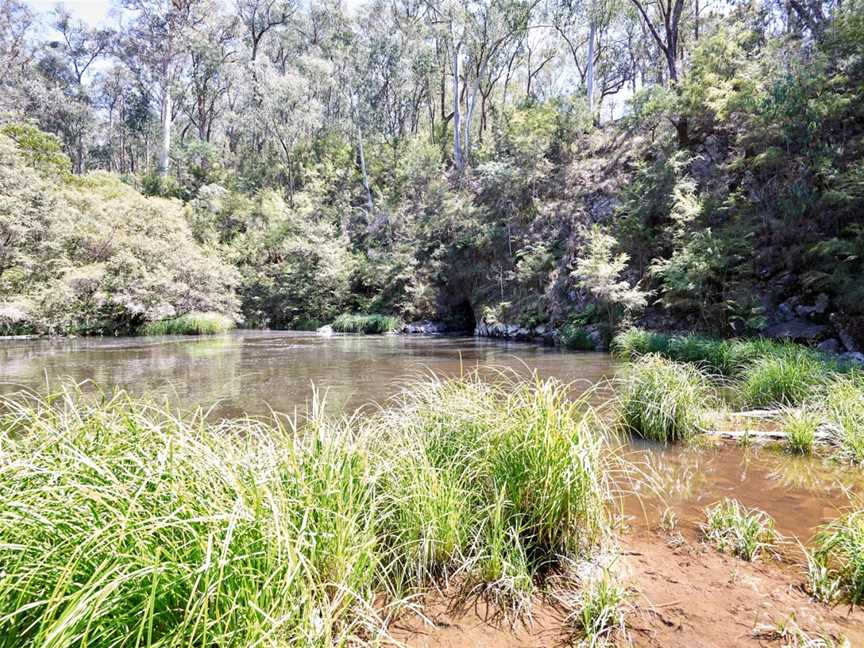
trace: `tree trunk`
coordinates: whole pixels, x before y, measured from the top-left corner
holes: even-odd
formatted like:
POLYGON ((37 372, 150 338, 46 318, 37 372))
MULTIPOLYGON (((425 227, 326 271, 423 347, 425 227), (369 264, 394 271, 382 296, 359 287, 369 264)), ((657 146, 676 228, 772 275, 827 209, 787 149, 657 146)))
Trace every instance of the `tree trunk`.
POLYGON ((462 125, 460 105, 460 53, 461 43, 453 43, 452 59, 453 109, 454 133, 454 162, 457 168, 461 171, 464 167, 464 162, 462 149, 461 134, 462 125))
POLYGON ((172 99, 170 91, 166 84, 164 91, 164 95, 162 109, 162 133, 159 160, 159 174, 163 176, 167 175, 169 164, 169 156, 171 140, 172 108, 172 99))
POLYGON ((589 111, 593 119, 594 107, 594 62, 595 54, 594 54, 596 35, 596 24, 592 18, 590 26, 589 33, 586 67, 586 88, 589 111))
POLYGON ((362 133, 360 126, 358 124, 357 129, 358 150, 359 160, 362 174, 363 184, 366 194, 368 207, 370 216, 374 211, 374 205, 372 193, 370 187, 365 160, 362 133))

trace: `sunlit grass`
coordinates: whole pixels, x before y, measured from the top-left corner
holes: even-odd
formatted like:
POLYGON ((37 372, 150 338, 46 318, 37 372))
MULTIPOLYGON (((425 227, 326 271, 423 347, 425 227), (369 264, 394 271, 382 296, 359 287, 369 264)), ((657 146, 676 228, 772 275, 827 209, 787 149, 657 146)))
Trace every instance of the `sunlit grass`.
POLYGON ((643 438, 665 443, 686 440, 701 431, 704 414, 713 400, 706 376, 698 369, 689 364, 673 362, 656 355, 649 355, 642 358, 628 367, 619 383, 618 407, 620 422, 625 429, 643 438))
POLYGON ((612 353, 625 360, 633 360, 644 355, 656 353, 663 355, 668 351, 670 336, 634 327, 621 332, 614 336, 610 346, 612 353))
POLYGON ((193 312, 174 318, 147 323, 141 329, 141 334, 153 336, 162 335, 212 335, 225 333, 236 327, 233 319, 220 313, 208 312, 193 312))
POLYGON ((460 380, 420 383, 393 406, 363 418, 208 422, 200 416, 182 417, 121 393, 95 402, 71 391, 46 399, 6 401, 0 426, 0 646, 97 645, 159 646, 166 645, 341 645, 376 634, 382 626, 374 611, 456 573, 468 586, 518 614, 527 614, 538 579, 564 556, 588 556, 610 533, 613 460, 601 423, 583 403, 570 401, 567 387, 553 381, 489 385, 470 375, 460 380))
POLYGON ((804 455, 808 455, 812 453, 817 431, 820 424, 820 418, 817 413, 806 409, 794 409, 785 413, 781 422, 781 428, 787 434, 785 446, 789 453, 804 455))
POLYGON ((579 645, 596 647, 616 645, 615 639, 626 639, 626 619, 631 607, 632 592, 609 571, 605 569, 602 573, 584 581, 580 590, 563 598, 562 602, 569 611, 566 622, 572 627, 580 641, 579 645))
POLYGON ((722 551, 731 553, 747 561, 752 561, 759 557, 763 552, 772 548, 778 540, 774 520, 764 512, 757 509, 747 509, 734 499, 725 499, 706 509, 706 521, 701 527, 706 538, 722 551))
POLYGON ((341 314, 332 324, 333 331, 345 333, 382 334, 396 331, 399 327, 400 323, 397 317, 377 314, 341 314))
POLYGON ((814 392, 824 387, 830 376, 826 364, 806 352, 765 357, 757 361, 744 371, 739 388, 741 401, 750 407, 769 407, 787 405, 796 405, 813 396, 814 392))
POLYGON ((842 454, 852 462, 860 464, 864 463, 864 377, 851 375, 837 378, 827 384, 823 406, 828 425, 840 448, 842 454))

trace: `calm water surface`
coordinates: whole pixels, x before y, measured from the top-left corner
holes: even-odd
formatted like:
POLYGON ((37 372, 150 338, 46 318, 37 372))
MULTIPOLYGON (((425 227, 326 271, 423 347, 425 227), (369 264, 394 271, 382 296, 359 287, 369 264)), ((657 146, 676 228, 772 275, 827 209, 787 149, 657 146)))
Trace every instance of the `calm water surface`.
MULTIPOLYGON (((0 340, 0 393, 8 394, 23 388, 43 391, 66 381, 126 389, 135 394, 156 394, 181 408, 212 407, 212 416, 267 415, 271 410, 288 413, 307 407, 314 385, 325 394, 330 411, 349 410, 395 395, 414 378, 428 372, 452 376, 476 366, 512 370, 526 376, 535 370, 539 375, 573 382, 578 391, 615 374, 615 364, 606 353, 572 353, 525 343, 510 343, 474 337, 452 338, 398 336, 334 336, 329 338, 294 332, 241 331, 210 338, 185 337, 0 340)), ((632 459, 650 466, 663 500, 644 490, 644 511, 631 499, 626 509, 638 524, 654 524, 667 504, 677 512, 683 523, 693 525, 702 519, 703 508, 723 497, 736 497, 748 506, 758 506, 776 518, 780 532, 807 539, 817 525, 836 516, 849 503, 848 492, 861 492, 859 473, 818 460, 793 459, 768 450, 746 450, 727 445, 717 449, 666 447, 634 443, 628 450, 632 459)))

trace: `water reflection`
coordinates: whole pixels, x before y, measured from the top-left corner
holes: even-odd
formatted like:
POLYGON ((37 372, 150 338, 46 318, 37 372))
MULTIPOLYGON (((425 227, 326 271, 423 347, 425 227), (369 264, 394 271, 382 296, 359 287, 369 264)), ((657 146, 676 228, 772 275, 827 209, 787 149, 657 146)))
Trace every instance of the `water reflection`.
POLYGON ((574 354, 530 344, 500 342, 477 338, 434 338, 391 336, 336 336, 326 339, 313 334, 292 332, 239 331, 228 335, 202 339, 194 337, 8 340, 0 342, 1 392, 8 393, 20 385, 41 389, 62 379, 124 388, 132 392, 159 395, 182 407, 209 406, 218 401, 214 416, 266 415, 271 409, 285 413, 304 408, 312 393, 312 384, 325 391, 329 409, 350 409, 394 395, 417 375, 429 371, 450 376, 480 365, 507 368, 525 375, 535 368, 544 378, 554 376, 568 382, 577 380, 585 387, 614 374, 614 365, 606 354, 574 354))

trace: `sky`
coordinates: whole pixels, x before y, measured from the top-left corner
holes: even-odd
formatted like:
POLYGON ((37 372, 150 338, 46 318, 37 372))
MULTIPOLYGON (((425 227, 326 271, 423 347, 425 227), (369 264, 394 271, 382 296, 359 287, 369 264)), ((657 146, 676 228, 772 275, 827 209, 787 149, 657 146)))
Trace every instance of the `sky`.
MULTIPOLYGON (((109 23, 108 14, 111 8, 111 0, 64 0, 63 3, 73 16, 82 20, 92 26, 97 26, 109 23)), ((25 0, 25 2, 35 13, 44 15, 50 13, 58 3, 57 0, 25 0)))

